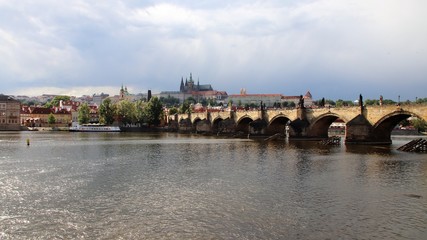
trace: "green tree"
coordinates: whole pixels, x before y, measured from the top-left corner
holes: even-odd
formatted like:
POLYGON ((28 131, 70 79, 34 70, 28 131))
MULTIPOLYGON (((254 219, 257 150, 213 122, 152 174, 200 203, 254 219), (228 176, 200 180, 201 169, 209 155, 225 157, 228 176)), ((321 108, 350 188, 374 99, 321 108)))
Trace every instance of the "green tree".
POLYGON ((230 109, 233 105, 233 103, 232 99, 229 99, 228 103, 228 107, 230 107, 230 109))
POLYGON ((414 128, 415 128, 420 132, 425 132, 427 128, 427 122, 425 120, 417 118, 415 118, 411 120, 411 122, 414 128))
POLYGON ((48 117, 48 123, 50 126, 56 123, 56 119, 53 113, 50 113, 48 117))
POLYGON ((335 101, 331 100, 332 99, 329 99, 325 100, 325 103, 331 105, 331 106, 335 106, 336 105, 335 101))
POLYGON ((296 106, 295 102, 291 101, 284 101, 286 102, 282 102, 281 105, 283 108, 289 108, 287 107, 291 108, 295 108, 296 106))
POLYGON ((116 113, 118 117, 120 122, 122 125, 131 124, 135 122, 135 105, 129 101, 127 100, 122 100, 117 104, 116 113))
POLYGON ((82 103, 78 109, 78 120, 79 124, 85 124, 89 123, 90 119, 90 109, 87 103, 82 103))
POLYGON ((202 98, 199 102, 201 104, 203 105, 201 106, 205 106, 205 107, 209 105, 207 104, 209 104, 207 99, 206 98, 202 98))
POLYGON ((409 119, 404 119, 406 120, 403 120, 398 124, 404 127, 406 127, 410 125, 411 125, 410 121, 407 120, 409 119))
POLYGON ((59 106, 59 104, 61 100, 64 101, 69 101, 71 98, 68 96, 55 96, 53 99, 45 104, 45 107, 51 108, 52 107, 59 106))
POLYGON ((281 103, 281 107, 285 108, 288 107, 289 104, 290 103, 285 101, 281 103))
POLYGON ((193 98, 193 97, 189 97, 185 100, 191 104, 196 104, 197 103, 196 99, 193 98))
POLYGON ((175 107, 173 107, 169 109, 169 115, 173 115, 178 113, 178 109, 175 107))
POLYGON ((218 105, 216 99, 213 99, 211 98, 207 100, 208 104, 208 105, 213 106, 217 106, 218 105))
POLYGON ((115 117, 115 105, 113 104, 112 103, 110 98, 106 98, 102 103, 99 108, 100 118, 100 122, 105 124, 109 125, 113 124, 115 117))
POLYGON ((142 101, 138 101, 136 102, 135 103, 135 122, 141 124, 145 123, 147 118, 146 114, 145 109, 147 105, 148 104, 142 101))
POLYGON ((188 101, 184 101, 184 102, 180 107, 179 112, 183 114, 186 113, 191 113, 191 106, 189 102, 188 101))
POLYGON ((419 104, 423 103, 427 103, 427 98, 417 98, 416 103, 421 103, 419 104))
POLYGON ((242 102, 239 98, 237 105, 238 107, 242 107, 242 102))
POLYGON ((260 106, 256 103, 250 103, 249 106, 251 108, 256 108, 260 106))
POLYGON ((368 106, 375 105, 379 105, 380 103, 380 101, 376 99, 366 99, 364 102, 365 105, 368 106))
POLYGON ((162 103, 164 105, 168 107, 175 106, 177 106, 179 103, 180 102, 178 98, 173 97, 169 95, 167 96, 169 97, 164 98, 166 97, 160 97, 160 99, 159 99, 162 103))
POLYGON ((289 107, 291 108, 295 108, 296 106, 295 102, 289 102, 289 107))
POLYGON ((336 107, 350 106, 354 106, 354 105, 353 101, 347 100, 338 99, 336 102, 336 107))
POLYGON ((53 106, 59 106, 59 104, 61 100, 64 101, 69 101, 71 98, 68 96, 56 96, 51 102, 53 106))
POLYGON ((155 125, 155 126, 159 125, 163 112, 163 106, 162 104, 157 97, 152 97, 145 108, 145 110, 147 118, 147 123, 150 125, 155 125))
POLYGON ((385 99, 384 101, 383 99, 383 105, 395 105, 398 103, 394 101, 389 99, 385 99))

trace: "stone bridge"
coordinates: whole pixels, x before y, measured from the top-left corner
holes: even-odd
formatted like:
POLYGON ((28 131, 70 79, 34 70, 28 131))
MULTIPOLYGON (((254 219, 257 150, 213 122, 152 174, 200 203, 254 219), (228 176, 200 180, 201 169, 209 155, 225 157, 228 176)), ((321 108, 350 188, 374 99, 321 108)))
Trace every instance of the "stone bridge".
POLYGON ((427 120, 427 105, 423 104, 407 105, 397 106, 391 105, 358 107, 322 108, 270 109, 242 111, 203 112, 186 114, 180 114, 169 117, 177 122, 180 130, 189 130, 199 132, 204 132, 219 133, 226 132, 230 133, 237 132, 242 132, 246 134, 273 135, 277 133, 288 134, 289 138, 308 138, 319 139, 328 137, 328 131, 329 127, 335 120, 340 119, 345 122, 345 142, 348 144, 391 144, 391 131, 399 122, 412 116, 422 119, 427 120))

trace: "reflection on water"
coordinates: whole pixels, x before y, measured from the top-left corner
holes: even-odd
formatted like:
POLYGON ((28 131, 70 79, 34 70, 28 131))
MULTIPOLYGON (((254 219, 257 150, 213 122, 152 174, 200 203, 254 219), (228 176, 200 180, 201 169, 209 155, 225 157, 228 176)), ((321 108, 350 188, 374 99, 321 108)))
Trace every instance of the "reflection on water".
POLYGON ((427 189, 427 160, 425 155, 404 153, 395 150, 402 140, 396 140, 392 146, 381 147, 371 146, 325 146, 312 142, 270 142, 171 134, 115 133, 2 133, 0 135, 0 196, 2 200, 0 211, 0 239, 33 238, 59 238, 150 239, 155 238, 182 239, 422 239, 426 235, 427 189), (26 146, 26 138, 31 138, 31 146, 26 146))

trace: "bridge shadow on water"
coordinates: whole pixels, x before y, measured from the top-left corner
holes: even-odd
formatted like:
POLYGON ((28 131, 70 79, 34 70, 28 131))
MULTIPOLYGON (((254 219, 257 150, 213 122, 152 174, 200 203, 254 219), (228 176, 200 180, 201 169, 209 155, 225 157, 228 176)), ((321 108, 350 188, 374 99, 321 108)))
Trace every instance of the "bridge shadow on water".
POLYGON ((345 145, 345 148, 346 152, 357 154, 373 154, 386 155, 393 154, 393 147, 390 145, 345 145))
POLYGON ((343 152, 362 155, 366 154, 371 155, 392 155, 397 153, 396 146, 394 145, 346 145, 343 141, 338 145, 324 145, 317 141, 271 141, 264 143, 271 146, 273 145, 276 147, 285 149, 290 149, 298 151, 307 151, 320 154, 328 154, 334 152, 343 152))

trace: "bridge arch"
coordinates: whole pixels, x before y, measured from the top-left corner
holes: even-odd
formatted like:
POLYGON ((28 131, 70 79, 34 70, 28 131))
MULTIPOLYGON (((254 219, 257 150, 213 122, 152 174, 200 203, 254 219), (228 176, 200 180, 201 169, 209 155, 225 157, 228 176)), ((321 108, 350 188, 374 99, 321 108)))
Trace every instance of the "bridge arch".
POLYGON ((216 117, 216 118, 212 120, 212 131, 215 133, 220 131, 220 127, 221 123, 225 120, 220 117, 216 117))
POLYGON ((180 118, 180 120, 178 122, 179 129, 182 131, 192 131, 192 126, 193 128, 192 124, 191 119, 187 118, 180 118))
POLYGON ((334 113, 327 113, 319 116, 311 123, 309 128, 307 134, 308 137, 312 137, 327 138, 328 136, 328 131, 331 124, 335 121, 340 118, 340 116, 334 113))
POLYGON ((241 117, 237 122, 236 126, 236 130, 237 132, 250 133, 250 123, 254 121, 252 118, 246 115, 246 116, 241 117))
POLYGON ((412 117, 416 117, 422 119, 421 117, 416 114, 413 113, 408 111, 396 111, 386 115, 379 120, 373 125, 372 130, 372 135, 375 140, 382 141, 389 141, 391 144, 391 133, 395 126, 400 122, 412 116, 412 117))
POLYGON ((203 120, 199 117, 197 117, 193 119, 192 126, 193 130, 197 131, 197 127, 198 123, 202 121, 203 120))
POLYGON ((193 124, 194 125, 195 125, 202 120, 200 117, 195 117, 197 118, 194 118, 192 122, 193 124))
POLYGON ((195 130, 197 132, 206 132, 204 133, 212 132, 212 127, 211 122, 207 119, 205 118, 201 119, 200 117, 196 117, 193 124, 193 130, 195 130))
POLYGON ((272 135, 279 133, 281 134, 285 134, 286 130, 286 126, 289 125, 289 124, 291 120, 290 118, 282 114, 280 114, 271 119, 271 120, 268 124, 266 131, 267 134, 272 135))

